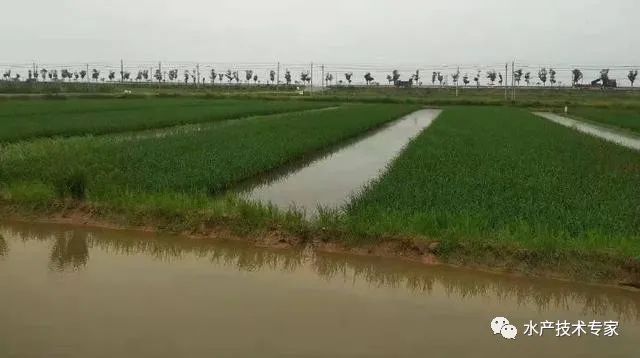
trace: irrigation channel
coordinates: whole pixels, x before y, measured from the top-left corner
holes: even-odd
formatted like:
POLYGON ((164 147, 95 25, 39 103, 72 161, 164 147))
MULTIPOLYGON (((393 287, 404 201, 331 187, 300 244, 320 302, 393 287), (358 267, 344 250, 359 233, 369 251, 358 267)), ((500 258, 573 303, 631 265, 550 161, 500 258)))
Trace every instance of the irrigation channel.
POLYGON ((558 115, 553 113, 539 112, 534 112, 534 114, 541 117, 567 127, 575 129, 579 131, 617 144, 631 149, 640 150, 640 137, 631 136, 612 129, 610 129, 558 115))
POLYGON ((338 209, 369 182, 377 178, 391 161, 396 157, 409 142, 426 128, 437 118, 441 111, 436 109, 423 109, 402 117, 369 135, 345 147, 340 148, 309 163, 298 164, 295 168, 286 168, 245 191, 243 195, 250 200, 271 204, 283 210, 293 208, 304 212, 307 217, 312 217, 318 214, 319 209, 338 209))
POLYGON ((637 357, 640 332, 640 296, 637 291, 556 281, 512 277, 444 267, 432 267, 396 260, 315 252, 311 250, 280 250, 259 248, 244 242, 217 240, 199 240, 145 233, 44 224, 0 222, 0 356, 5 357, 333 357, 463 357, 470 356, 495 357, 590 356, 613 357, 637 357), (616 336, 594 335, 588 326, 585 334, 557 337, 555 329, 542 330, 543 334, 525 335, 525 325, 530 323, 565 321, 573 323, 617 321, 616 336), (508 340, 491 332, 490 323, 495 316, 506 316, 519 332, 515 340, 508 340))

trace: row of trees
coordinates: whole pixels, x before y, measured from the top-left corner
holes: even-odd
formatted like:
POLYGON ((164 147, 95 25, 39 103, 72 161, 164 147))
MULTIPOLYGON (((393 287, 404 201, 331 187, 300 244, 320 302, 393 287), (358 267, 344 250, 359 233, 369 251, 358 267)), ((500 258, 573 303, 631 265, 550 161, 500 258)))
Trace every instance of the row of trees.
MULTIPOLYGON (((150 70, 139 70, 134 78, 129 71, 121 71, 119 80, 124 81, 149 82, 153 80, 160 82, 177 82, 180 77, 185 84, 192 83, 205 83, 206 77, 201 78, 198 69, 184 70, 181 77, 177 69, 171 69, 164 72, 159 67, 152 75, 150 70)), ((116 81, 116 71, 108 70, 106 79, 100 76, 100 70, 94 68, 90 72, 83 70, 72 72, 68 69, 56 70, 48 70, 44 68, 38 70, 28 70, 27 81, 47 80, 52 81, 84 81, 89 76, 92 81, 116 81)), ((244 79, 244 83, 260 83, 259 75, 252 70, 244 70, 244 76, 238 71, 229 70, 218 73, 215 69, 211 69, 208 77, 211 84, 227 82, 239 84, 244 79)), ((452 84, 459 85, 460 77, 464 86, 468 86, 472 81, 479 87, 483 72, 479 71, 472 77, 465 73, 462 78, 459 70, 451 74, 452 84)), ((542 68, 537 72, 538 84, 546 86, 548 81, 552 86, 557 84, 557 72, 552 68, 542 68)), ((313 79, 309 71, 300 72, 299 80, 294 80, 291 72, 287 69, 284 73, 284 82, 288 85, 293 84, 310 84, 313 79)), ((519 86, 523 79, 527 86, 531 85, 532 73, 519 69, 512 73, 513 79, 519 86)), ((346 83, 351 84, 353 79, 353 72, 345 72, 344 80, 338 80, 333 73, 328 73, 324 79, 328 85, 335 81, 336 85, 346 83)), ((494 70, 490 70, 485 74, 491 85, 495 85, 496 80, 500 86, 504 83, 503 74, 494 70)), ((435 86, 437 81, 439 86, 447 85, 448 77, 441 72, 433 71, 431 77, 431 84, 435 86)), ((572 85, 577 86, 582 82, 584 75, 582 71, 576 68, 572 72, 572 85)), ((389 84, 397 85, 400 81, 401 75, 397 69, 385 77, 389 84)), ((408 83, 422 85, 420 69, 409 76, 408 83)), ((8 70, 1 76, 5 80, 21 80, 19 72, 12 76, 12 71, 8 70)), ((604 85, 609 82, 609 69, 602 69, 600 73, 600 79, 604 85)), ((629 70, 627 77, 633 87, 638 74, 638 70, 629 70)), ((271 69, 268 74, 267 84, 276 84, 276 71, 271 69)), ((363 76, 367 85, 377 84, 370 71, 363 76)))

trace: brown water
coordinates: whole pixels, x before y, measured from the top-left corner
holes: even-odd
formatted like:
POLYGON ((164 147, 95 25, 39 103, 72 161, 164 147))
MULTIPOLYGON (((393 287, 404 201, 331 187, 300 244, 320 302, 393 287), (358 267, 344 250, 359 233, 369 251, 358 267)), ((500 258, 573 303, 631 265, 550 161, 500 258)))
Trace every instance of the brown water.
POLYGON ((282 251, 256 248, 237 242, 187 239, 141 233, 15 223, 0 226, 0 357, 479 357, 638 357, 640 353, 640 294, 636 291, 552 281, 508 277, 442 267, 430 267, 394 260, 288 250, 282 251), (619 337, 557 337, 549 330, 542 336, 521 336, 509 341, 490 332, 489 323, 496 316, 506 316, 522 332, 524 323, 535 321, 619 320, 619 337))
POLYGON ((250 200, 268 203, 285 210, 293 208, 303 211, 309 217, 315 216, 320 208, 327 209, 338 209, 361 190, 367 183, 376 178, 385 170, 388 163, 392 161, 413 138, 419 134, 435 120, 441 111, 434 109, 422 109, 391 123, 375 133, 304 166, 294 171, 289 170, 283 175, 258 185, 244 194, 250 200))

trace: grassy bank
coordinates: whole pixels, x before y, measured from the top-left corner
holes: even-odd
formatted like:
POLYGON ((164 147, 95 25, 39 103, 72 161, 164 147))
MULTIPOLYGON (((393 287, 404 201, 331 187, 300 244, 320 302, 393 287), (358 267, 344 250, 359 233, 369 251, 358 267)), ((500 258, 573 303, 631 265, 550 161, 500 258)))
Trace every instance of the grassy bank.
POLYGON ((248 100, 250 101, 230 100, 179 99, 171 98, 132 99, 124 98, 120 99, 94 100, 73 99, 58 101, 37 99, 37 100, 20 100, 0 101, 0 142, 9 142, 40 137, 60 136, 64 137, 89 134, 103 134, 166 127, 191 123, 209 122, 258 115, 272 114, 326 107, 331 104, 317 102, 248 100))

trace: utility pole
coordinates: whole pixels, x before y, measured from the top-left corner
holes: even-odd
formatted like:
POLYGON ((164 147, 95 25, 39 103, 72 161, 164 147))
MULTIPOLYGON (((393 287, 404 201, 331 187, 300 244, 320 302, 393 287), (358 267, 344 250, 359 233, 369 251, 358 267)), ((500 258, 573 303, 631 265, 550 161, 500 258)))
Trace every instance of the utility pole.
POLYGON ((310 80, 311 88, 313 88, 313 62, 311 62, 310 69, 310 80))
POLYGON ((120 67, 121 83, 125 82, 124 81, 124 72, 123 59, 121 59, 120 63, 120 67))
POLYGON ((457 73, 456 75, 457 77, 455 82, 456 86, 455 91, 456 89, 456 97, 458 97, 458 85, 460 72, 459 67, 458 65, 457 69, 457 73))
POLYGON ((195 87, 199 87, 200 85, 200 70, 199 63, 196 64, 197 82, 196 80, 197 86, 195 87))
POLYGON ((505 93, 505 102, 508 98, 508 63, 505 63, 505 81, 504 85, 505 93))
POLYGON ((515 61, 513 61, 512 64, 512 101, 515 101, 515 61))

